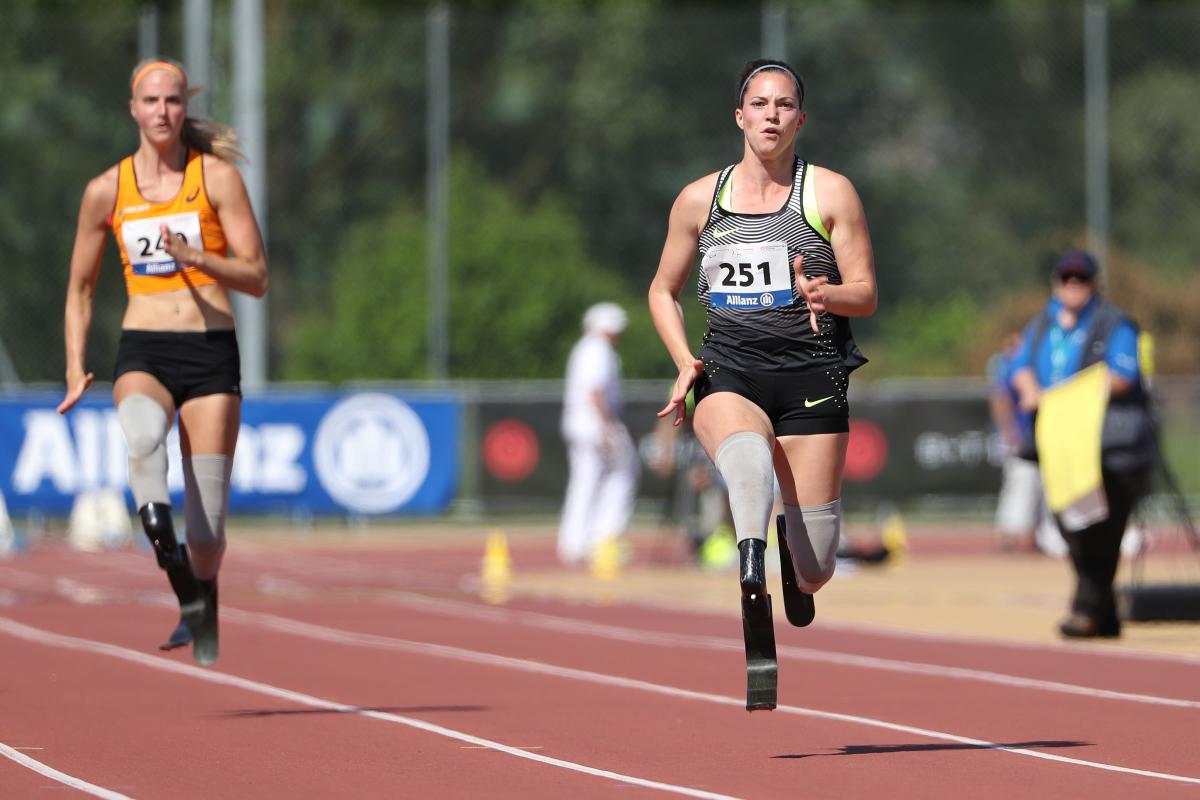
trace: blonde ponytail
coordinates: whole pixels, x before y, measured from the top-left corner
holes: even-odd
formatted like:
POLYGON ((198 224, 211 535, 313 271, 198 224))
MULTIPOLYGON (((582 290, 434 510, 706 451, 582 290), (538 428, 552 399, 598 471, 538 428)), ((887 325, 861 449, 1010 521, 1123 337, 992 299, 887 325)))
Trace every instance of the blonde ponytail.
POLYGON ((183 123, 181 137, 183 144, 190 149, 213 155, 227 162, 246 161, 245 155, 237 145, 238 137, 236 131, 232 128, 209 119, 199 119, 188 117, 183 123))

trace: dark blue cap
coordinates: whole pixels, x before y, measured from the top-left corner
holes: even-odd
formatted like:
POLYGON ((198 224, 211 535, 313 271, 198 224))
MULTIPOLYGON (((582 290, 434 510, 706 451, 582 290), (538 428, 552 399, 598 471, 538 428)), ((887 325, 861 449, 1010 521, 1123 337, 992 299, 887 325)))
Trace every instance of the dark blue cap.
POLYGON ((1098 272, 1098 266, 1094 257, 1088 252, 1077 249, 1071 249, 1062 254, 1056 262, 1052 272, 1055 277, 1060 277, 1064 275, 1079 275, 1093 280, 1098 272))

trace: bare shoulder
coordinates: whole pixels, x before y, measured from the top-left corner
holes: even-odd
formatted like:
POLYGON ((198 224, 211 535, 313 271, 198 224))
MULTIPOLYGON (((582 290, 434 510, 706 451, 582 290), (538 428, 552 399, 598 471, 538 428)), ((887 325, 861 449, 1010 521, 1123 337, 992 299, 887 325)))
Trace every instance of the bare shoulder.
POLYGON ((204 153, 202 157, 202 163, 204 174, 205 187, 211 199, 218 203, 222 200, 235 196, 245 194, 245 188, 240 172, 234 164, 213 154, 204 153))
POLYGON ((697 221, 702 225, 708 214, 720 172, 714 172, 688 184, 682 189, 675 202, 672 211, 672 215, 687 220, 697 221))
POLYGON ((836 217, 848 213, 861 213, 861 201, 853 184, 845 175, 823 167, 813 165, 814 188, 818 205, 822 211, 836 217))
POLYGON ((857 194, 851 181, 844 175, 827 168, 816 165, 812 165, 815 187, 819 193, 833 195, 845 193, 857 194))
POLYGON ((94 177, 87 183, 84 193, 85 202, 91 200, 106 200, 108 205, 115 203, 118 186, 119 164, 112 166, 100 174, 94 177))
POLYGON ((114 165, 102 173, 89 180, 84 190, 81 206, 81 215, 102 219, 112 212, 116 202, 118 187, 119 165, 114 165))
POLYGON ((688 184, 682 189, 677 202, 690 204, 699 204, 706 207, 711 201, 716 188, 716 184, 720 174, 719 172, 714 172, 688 184))

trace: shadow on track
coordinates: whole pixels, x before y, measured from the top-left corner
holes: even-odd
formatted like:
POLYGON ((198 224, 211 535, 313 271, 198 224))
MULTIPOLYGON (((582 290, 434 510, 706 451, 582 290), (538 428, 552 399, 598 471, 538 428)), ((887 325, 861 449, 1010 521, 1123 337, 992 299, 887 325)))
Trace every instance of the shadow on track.
POLYGON ((860 755, 911 752, 944 751, 962 750, 966 751, 1012 749, 1065 748, 1091 746, 1091 742, 1069 741, 1030 741, 1024 742, 985 744, 945 743, 881 745, 848 745, 835 752, 824 753, 791 754, 771 756, 775 759, 799 759, 811 757, 860 755))
POLYGON ((279 716, 346 714, 365 712, 375 712, 399 714, 409 714, 443 712, 478 712, 491 710, 491 707, 475 705, 442 705, 440 706, 383 707, 374 706, 352 707, 342 710, 330 709, 243 709, 226 711, 214 718, 255 718, 279 716))

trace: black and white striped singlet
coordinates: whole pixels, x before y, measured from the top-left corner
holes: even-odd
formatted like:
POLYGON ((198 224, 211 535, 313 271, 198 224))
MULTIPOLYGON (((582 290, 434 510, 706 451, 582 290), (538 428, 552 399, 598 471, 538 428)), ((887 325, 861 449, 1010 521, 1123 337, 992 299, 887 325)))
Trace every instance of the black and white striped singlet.
POLYGON ((807 163, 797 157, 788 199, 780 210, 771 213, 741 214, 726 210, 728 203, 721 200, 734 166, 722 170, 716 185, 707 222, 699 234, 699 249, 704 264, 699 271, 698 298, 707 311, 708 326, 699 355, 706 365, 712 363, 754 371, 802 371, 837 364, 851 370, 867 361, 853 341, 848 319, 826 312, 818 316, 820 334, 811 331, 808 307, 796 289, 792 263, 798 254, 804 253, 803 271, 807 277, 826 276, 830 284, 841 284, 841 274, 817 210, 807 163), (749 287, 746 293, 737 293, 742 286, 749 287))

